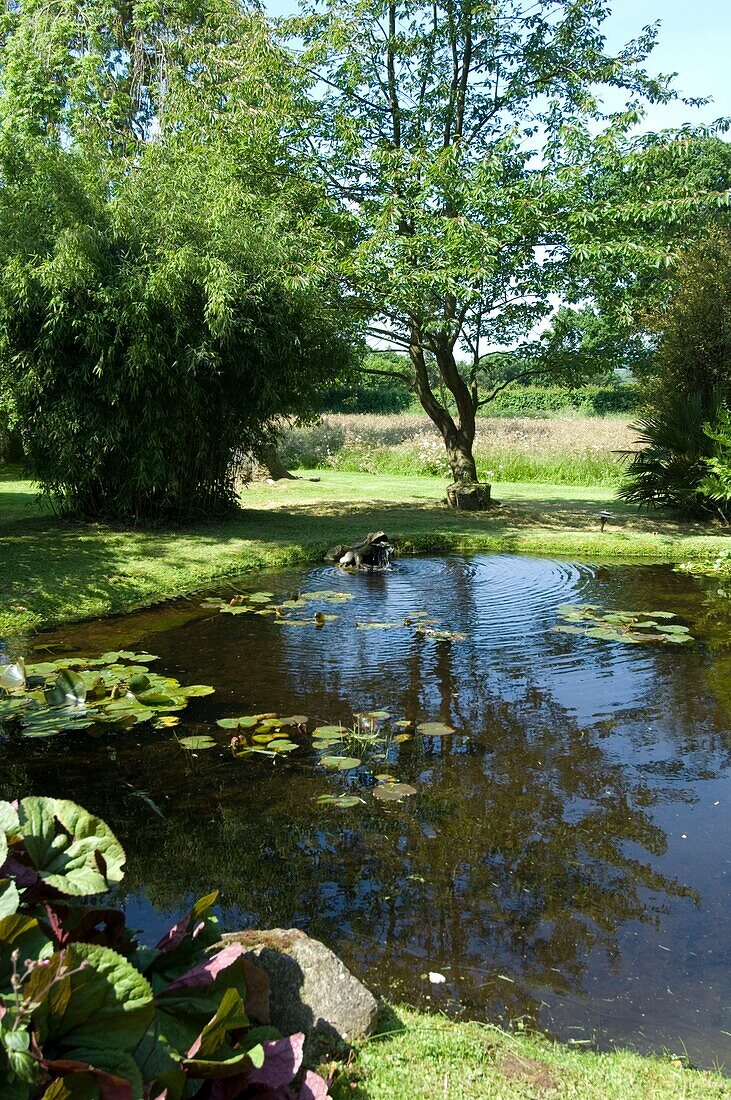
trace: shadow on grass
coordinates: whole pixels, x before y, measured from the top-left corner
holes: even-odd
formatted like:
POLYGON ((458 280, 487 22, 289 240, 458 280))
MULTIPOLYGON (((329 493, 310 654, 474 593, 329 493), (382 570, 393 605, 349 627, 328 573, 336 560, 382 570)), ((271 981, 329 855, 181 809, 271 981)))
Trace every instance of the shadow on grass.
POLYGON ((723 534, 723 528, 637 514, 624 505, 612 506, 613 517, 604 536, 599 534, 598 503, 582 498, 513 500, 485 513, 456 512, 436 501, 350 501, 342 498, 301 502, 284 499, 242 510, 231 518, 184 528, 125 528, 95 523, 74 523, 51 516, 21 517, 29 499, 36 501, 24 484, 16 482, 13 490, 0 496, 0 630, 9 623, 14 632, 64 620, 72 621, 120 612, 191 592, 252 569, 295 565, 321 560, 330 545, 353 542, 371 530, 382 529, 409 550, 440 553, 458 549, 485 549, 511 552, 538 544, 544 534, 566 535, 566 546, 576 537, 575 552, 597 552, 613 536, 723 534))

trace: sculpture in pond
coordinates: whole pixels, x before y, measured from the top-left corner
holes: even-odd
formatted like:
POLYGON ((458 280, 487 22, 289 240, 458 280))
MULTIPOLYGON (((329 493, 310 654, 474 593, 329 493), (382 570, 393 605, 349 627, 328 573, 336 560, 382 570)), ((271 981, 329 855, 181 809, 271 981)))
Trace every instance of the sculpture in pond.
POLYGON ((326 561, 335 562, 344 569, 367 571, 378 571, 387 569, 394 549, 389 542, 388 537, 383 531, 369 533, 362 542, 348 546, 336 545, 329 550, 326 555, 326 561))

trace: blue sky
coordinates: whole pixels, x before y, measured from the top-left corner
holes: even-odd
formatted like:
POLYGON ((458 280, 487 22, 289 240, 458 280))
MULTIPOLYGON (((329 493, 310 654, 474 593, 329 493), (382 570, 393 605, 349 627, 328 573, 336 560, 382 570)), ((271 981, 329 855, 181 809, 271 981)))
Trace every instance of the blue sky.
MULTIPOLYGON (((638 33, 643 26, 660 20, 661 27, 658 45, 648 62, 650 72, 678 72, 677 87, 684 94, 697 97, 714 96, 714 103, 695 110, 678 103, 651 109, 643 129, 673 128, 688 122, 697 124, 709 122, 723 115, 731 115, 731 0, 608 0, 613 13, 604 25, 610 49, 616 49, 638 33)), ((270 0, 265 6, 272 16, 294 14, 297 8, 296 0, 270 0)))
POLYGON ((678 103, 651 110, 646 127, 653 129, 679 126, 686 122, 703 123, 724 115, 731 115, 731 3, 727 0, 615 0, 609 0, 613 15, 604 24, 609 47, 614 49, 633 36, 643 26, 660 20, 661 26, 657 47, 648 61, 650 71, 678 72, 676 84, 681 93, 692 96, 713 96, 715 102, 696 111, 678 103))

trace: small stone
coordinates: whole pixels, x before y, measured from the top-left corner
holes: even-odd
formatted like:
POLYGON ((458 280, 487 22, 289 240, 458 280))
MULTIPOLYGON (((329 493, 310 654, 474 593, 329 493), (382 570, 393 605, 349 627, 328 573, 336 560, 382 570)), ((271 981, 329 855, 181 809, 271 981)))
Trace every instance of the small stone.
POLYGON ((225 934, 223 941, 241 943, 248 949, 245 957, 263 969, 269 975, 271 1023, 286 1036, 302 1030, 309 1039, 350 1041, 367 1035, 375 1024, 378 1009, 376 1000, 367 988, 353 976, 338 957, 322 943, 298 929, 273 929, 265 931, 254 930, 225 934))

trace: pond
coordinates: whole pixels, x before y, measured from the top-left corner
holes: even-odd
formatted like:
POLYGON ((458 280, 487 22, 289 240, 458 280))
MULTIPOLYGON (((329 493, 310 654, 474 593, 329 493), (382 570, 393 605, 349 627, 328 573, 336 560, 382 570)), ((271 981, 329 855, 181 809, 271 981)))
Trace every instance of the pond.
POLYGON ((99 727, 29 741, 8 724, 0 745, 0 798, 33 792, 74 798, 112 824, 129 854, 124 900, 132 923, 154 937, 193 896, 221 889, 220 908, 227 927, 298 926, 328 943, 374 991, 405 1002, 478 1018, 537 1026, 567 1041, 684 1052, 700 1066, 731 1059, 731 979, 727 917, 730 875, 731 603, 715 582, 674 573, 669 567, 590 565, 506 555, 402 559, 386 574, 346 574, 330 567, 243 577, 216 594, 265 592, 234 615, 199 597, 38 637, 34 661, 124 648, 157 654, 156 671, 187 684, 211 684, 216 694, 190 700, 174 729, 140 725, 122 731, 99 727), (217 719, 270 713, 310 720, 269 735, 297 747, 271 752, 263 732, 220 728, 217 719), (650 611, 686 644, 638 641, 641 620, 595 623, 608 612, 650 611), (303 592, 320 593, 277 614, 256 615, 303 592), (187 751, 179 740, 195 734, 214 739, 213 748, 187 751))

